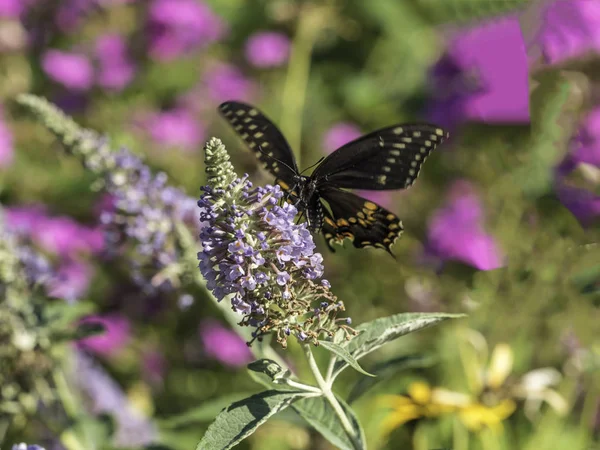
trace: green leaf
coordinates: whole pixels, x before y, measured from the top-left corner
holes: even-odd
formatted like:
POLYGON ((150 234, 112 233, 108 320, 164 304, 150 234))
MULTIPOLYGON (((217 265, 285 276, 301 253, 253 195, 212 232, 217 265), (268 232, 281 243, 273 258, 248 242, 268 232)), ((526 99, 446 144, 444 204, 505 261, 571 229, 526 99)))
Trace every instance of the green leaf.
POLYGON ((183 427, 194 424, 212 421, 220 412, 224 408, 232 403, 252 395, 252 392, 243 392, 223 396, 203 402, 201 406, 189 410, 183 413, 173 416, 167 418, 158 422, 161 428, 170 429, 183 427))
POLYGON ((417 355, 400 356, 377 364, 371 369, 377 378, 361 378, 354 386, 348 396, 347 402, 350 404, 353 402, 378 383, 388 379, 399 372, 405 370, 414 369, 418 369, 432 366, 435 359, 429 356, 417 355))
MULTIPOLYGON (((360 325, 356 330, 361 333, 349 341, 344 347, 352 356, 356 360, 377 349, 386 343, 408 334, 452 318, 458 318, 467 317, 463 314, 433 313, 403 313, 387 317, 380 318, 360 325)), ((339 374, 347 365, 342 361, 338 361, 335 366, 334 375, 339 374)))
POLYGON ((319 345, 330 351, 350 365, 354 369, 363 374, 371 377, 375 377, 375 375, 369 373, 364 370, 347 350, 343 347, 339 345, 332 342, 326 341, 319 341, 319 345))
POLYGON ((294 401, 307 393, 301 392, 268 390, 231 404, 220 413, 209 427, 199 444, 196 450, 225 450, 231 448, 253 433, 261 425, 278 412, 288 407, 294 401))
MULTIPOLYGON (((323 397, 309 398, 303 399, 295 403, 292 408, 333 445, 343 450, 356 450, 352 441, 345 431, 340 421, 329 402, 323 397)), ((350 406, 340 398, 336 396, 337 399, 356 432, 357 439, 363 449, 367 448, 363 429, 356 416, 350 406)))

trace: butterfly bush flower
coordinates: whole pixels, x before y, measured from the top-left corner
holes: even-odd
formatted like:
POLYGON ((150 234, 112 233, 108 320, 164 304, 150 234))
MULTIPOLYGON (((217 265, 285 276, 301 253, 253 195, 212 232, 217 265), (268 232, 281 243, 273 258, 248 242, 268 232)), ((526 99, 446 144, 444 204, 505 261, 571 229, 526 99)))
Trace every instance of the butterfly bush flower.
POLYGON ((14 156, 13 136, 6 123, 1 105, 0 106, 0 169, 10 166, 12 163, 14 156))
POLYGON ((429 222, 428 237, 428 252, 443 260, 457 260, 481 270, 491 270, 501 267, 503 263, 501 253, 497 246, 493 237, 485 232, 483 225, 483 209, 480 201, 468 183, 461 181, 454 184, 450 191, 447 204, 433 214, 429 222))
POLYGON ((585 0, 560 0, 550 2, 546 5, 542 15, 542 25, 536 38, 546 62, 552 64, 579 57, 589 53, 600 53, 600 2, 585 0))
POLYGON ((18 18, 24 10, 23 0, 0 0, 0 18, 18 18))
POLYGON ((290 44, 289 39, 285 34, 276 32, 260 32, 254 34, 248 38, 245 49, 246 59, 254 66, 260 68, 277 67, 286 63, 288 59, 290 51, 290 44))
POLYGON ((207 282, 207 288, 212 291, 218 301, 229 300, 233 310, 243 315, 240 325, 254 327, 253 340, 274 331, 278 340, 285 348, 288 336, 294 335, 301 341, 317 342, 321 334, 330 335, 342 328, 349 335, 354 332, 346 324, 348 319, 337 319, 338 312, 344 311, 344 305, 329 290, 329 283, 321 278, 323 274, 322 256, 314 251, 315 245, 306 224, 294 224, 297 209, 288 203, 279 204, 283 194, 278 186, 253 187, 246 177, 237 178, 225 149, 219 140, 213 138, 205 147, 205 162, 209 180, 198 203, 201 210, 201 219, 207 223, 200 233, 202 249, 198 254, 200 270, 207 282))
POLYGON ((432 122, 451 127, 462 121, 475 121, 489 123, 528 123, 530 119, 529 105, 528 64, 525 46, 518 19, 512 16, 493 20, 460 32, 454 37, 446 53, 432 70, 431 77, 432 89, 434 98, 428 108, 427 115, 432 122))
POLYGON ((42 68, 47 75, 54 81, 73 91, 86 91, 91 88, 94 80, 94 73, 92 64, 88 57, 82 54, 51 49, 45 52, 41 61, 42 68))
POLYGON ((248 347, 240 336, 217 322, 212 320, 205 320, 200 324, 199 331, 201 341, 206 355, 214 359, 227 366, 235 368, 244 366, 251 362, 254 358, 248 347))
POLYGON ((138 156, 123 148, 117 151, 112 151, 107 140, 102 138, 93 131, 83 129, 59 110, 44 100, 28 95, 22 95, 19 101, 29 107, 64 144, 69 152, 80 158, 85 168, 97 177, 96 187, 104 189, 112 198, 112 207, 101 214, 101 222, 105 225, 107 246, 115 251, 120 250, 126 237, 135 244, 130 253, 130 261, 134 280, 148 293, 156 293, 162 290, 170 290, 182 269, 178 262, 182 259, 176 233, 176 224, 189 225, 191 229, 198 228, 196 205, 196 200, 185 195, 182 191, 167 184, 166 173, 153 174, 138 156))

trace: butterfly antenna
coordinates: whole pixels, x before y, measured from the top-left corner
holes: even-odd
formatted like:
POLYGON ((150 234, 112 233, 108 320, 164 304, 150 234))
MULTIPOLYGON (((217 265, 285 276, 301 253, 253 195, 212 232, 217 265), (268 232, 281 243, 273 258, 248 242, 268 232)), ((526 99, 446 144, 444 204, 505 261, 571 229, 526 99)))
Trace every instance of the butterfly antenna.
POLYGON ((310 166, 304 169, 300 174, 304 173, 307 170, 321 163, 325 158, 326 157, 321 157, 317 162, 310 166))
POLYGON ((297 170, 289 166, 289 165, 282 161, 272 156, 267 153, 259 146, 258 145, 258 150, 265 156, 270 159, 284 166, 289 169, 292 173, 297 173, 297 170))

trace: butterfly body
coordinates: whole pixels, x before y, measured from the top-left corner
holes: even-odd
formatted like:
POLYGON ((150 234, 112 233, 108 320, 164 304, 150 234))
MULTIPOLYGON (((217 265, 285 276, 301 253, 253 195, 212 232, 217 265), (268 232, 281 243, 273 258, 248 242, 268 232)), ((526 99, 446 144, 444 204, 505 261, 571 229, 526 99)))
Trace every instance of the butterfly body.
POLYGON ((372 247, 382 248, 391 253, 391 247, 403 230, 402 224, 397 216, 379 205, 350 192, 345 189, 382 190, 405 189, 413 185, 423 163, 431 151, 448 137, 448 133, 433 124, 403 124, 381 129, 361 137, 339 148, 321 161, 310 176, 301 175, 292 151, 284 137, 274 124, 255 107, 243 103, 230 101, 219 105, 220 112, 268 170, 276 177, 276 182, 286 193, 287 199, 306 215, 309 229, 313 232, 322 232, 330 249, 334 243, 339 244, 349 238, 357 248, 372 247))

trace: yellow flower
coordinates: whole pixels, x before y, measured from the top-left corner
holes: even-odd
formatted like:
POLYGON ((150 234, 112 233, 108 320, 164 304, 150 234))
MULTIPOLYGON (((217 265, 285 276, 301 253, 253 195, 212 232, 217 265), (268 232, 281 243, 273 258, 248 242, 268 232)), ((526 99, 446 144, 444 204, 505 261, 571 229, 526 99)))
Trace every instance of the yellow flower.
POLYGON ((459 410, 459 418, 468 429, 476 432, 481 430, 482 428, 487 427, 496 432, 501 431, 502 427, 502 422, 506 419, 516 410, 516 403, 510 399, 506 399, 497 405, 492 407, 484 405, 480 403, 473 403, 467 406, 463 407, 459 410))

